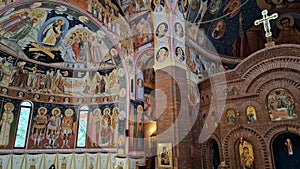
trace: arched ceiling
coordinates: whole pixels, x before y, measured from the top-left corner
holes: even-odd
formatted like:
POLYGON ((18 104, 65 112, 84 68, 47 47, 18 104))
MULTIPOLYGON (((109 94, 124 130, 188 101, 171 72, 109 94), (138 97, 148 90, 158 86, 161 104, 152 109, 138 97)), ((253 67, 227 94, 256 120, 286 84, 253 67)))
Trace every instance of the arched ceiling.
POLYGON ((13 97, 24 97, 24 94, 19 96, 20 91, 26 91, 25 97, 31 97, 35 93, 42 95, 33 99, 47 101, 50 94, 59 97, 58 102, 61 102, 63 97, 75 97, 75 102, 79 101, 83 95, 86 99, 85 102, 97 101, 102 103, 105 97, 109 97, 109 101, 114 101, 113 97, 119 94, 120 89, 126 92, 126 79, 127 75, 125 63, 121 59, 120 48, 114 34, 101 24, 86 11, 71 3, 60 1, 55 2, 49 1, 20 1, 9 4, 3 8, 0 14, 0 84, 2 87, 9 88, 9 95, 13 97), (105 90, 100 89, 99 83, 102 78, 107 80, 105 90))
MULTIPOLYGON (((160 0, 159 2, 168 9, 172 8, 170 11, 176 8, 183 12, 186 20, 186 28, 191 40, 197 43, 202 49, 219 56, 224 63, 228 63, 231 68, 251 53, 264 47, 265 39, 263 34, 262 26, 254 26, 254 21, 261 18, 261 11, 264 9, 269 9, 269 14, 276 12, 280 15, 287 14, 293 16, 296 29, 300 27, 300 19, 299 10, 300 0, 265 1, 263 0, 188 0, 168 1, 160 0), (253 32, 258 37, 248 40, 244 33, 251 37, 253 32), (245 55, 241 49, 246 44, 246 48, 251 48, 245 55), (258 43, 263 45, 253 47, 248 45, 252 43, 258 43), (222 26, 218 32, 218 26, 222 26)), ((134 49, 142 45, 135 46, 136 37, 134 35, 138 33, 133 26, 138 26, 134 23, 139 23, 141 19, 147 20, 150 24, 153 33, 153 25, 152 20, 148 13, 153 12, 154 6, 159 1, 149 0, 114 0, 110 1, 104 0, 90 0, 86 1, 68 0, 69 5, 73 6, 78 11, 84 9, 90 13, 91 18, 86 21, 81 22, 80 20, 84 20, 86 15, 82 15, 80 19, 77 13, 73 11, 73 17, 71 10, 59 11, 64 9, 58 7, 52 11, 46 11, 47 15, 44 20, 59 13, 59 15, 67 18, 70 27, 81 25, 83 29, 87 28, 92 32, 97 33, 97 24, 104 26, 104 32, 98 33, 99 37, 109 48, 114 45, 109 42, 105 42, 110 38, 105 37, 113 31, 113 35, 119 36, 119 40, 124 41, 128 38, 128 34, 130 34, 130 39, 127 43, 130 48, 132 42, 134 49), (119 22, 119 30, 109 30, 108 25, 107 16, 110 16, 114 22, 119 22), (127 32, 122 29, 131 25, 131 31, 127 32), (100 16, 99 14, 101 10, 108 15, 100 16)), ((51 61, 59 65, 63 60, 60 56, 53 59, 41 56, 36 56, 32 53, 28 52, 30 45, 26 47, 22 46, 24 42, 20 41, 19 43, 27 57, 36 61, 47 62, 51 61)), ((271 24, 274 40, 279 36, 280 29, 276 25, 279 19, 271 20, 271 24)), ((5 9, 11 9, 3 15, 9 16, 9 12, 14 12, 19 9, 24 8, 32 8, 32 2, 26 5, 17 7, 13 10, 8 5, 5 9)), ((133 51, 122 51, 124 56, 133 51)), ((64 35, 68 38, 70 36, 70 32, 64 35)), ((114 40, 119 41, 117 36, 114 40)), ((46 53, 42 52, 43 56, 46 53)))

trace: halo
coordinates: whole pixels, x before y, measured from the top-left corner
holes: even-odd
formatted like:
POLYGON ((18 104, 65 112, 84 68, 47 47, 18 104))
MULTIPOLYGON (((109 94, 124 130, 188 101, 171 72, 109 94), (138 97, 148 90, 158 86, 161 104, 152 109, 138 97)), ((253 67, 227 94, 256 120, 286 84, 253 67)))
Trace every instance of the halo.
POLYGON ((166 29, 166 25, 163 23, 161 23, 158 27, 159 31, 162 26, 165 28, 163 29, 166 29))
POLYGON ((101 110, 98 108, 97 108, 93 110, 93 116, 94 114, 94 113, 98 111, 99 112, 98 116, 102 115, 101 114, 101 110))
POLYGON ((54 21, 58 22, 60 19, 62 22, 62 26, 65 22, 64 19, 60 18, 58 18, 54 21))
POLYGON ((160 4, 160 0, 159 1, 159 3, 156 3, 156 0, 153 0, 153 4, 156 6, 160 4))
POLYGON ((187 0, 182 0, 182 5, 185 6, 187 5, 187 0))
POLYGON ((43 114, 41 115, 45 115, 47 112, 47 108, 45 107, 40 107, 39 109, 38 107, 38 111, 39 115, 41 111, 43 108, 45 110, 43 114))
POLYGON ((138 113, 139 111, 143 111, 143 108, 140 104, 137 108, 138 113))
POLYGON ((58 113, 57 115, 58 117, 61 113, 61 110, 58 108, 54 108, 54 110, 53 108, 51 112, 54 117, 56 115, 54 114, 57 109, 58 113))
POLYGON ((110 53, 112 56, 117 56, 118 54, 118 50, 117 52, 116 47, 115 49, 114 47, 110 49, 110 53), (115 55, 115 54, 116 54, 117 55, 115 55))
POLYGON ((290 25, 290 27, 294 25, 294 18, 290 15, 284 14, 286 15, 281 15, 277 20, 276 25, 279 29, 283 29, 283 27, 281 23, 279 22, 284 18, 288 18, 290 21, 289 27, 290 25))
POLYGON ((118 113, 117 112, 117 116, 119 113, 119 109, 120 108, 117 107, 113 108, 113 114, 115 114, 116 109, 118 113))
POLYGON ((110 109, 109 108, 105 108, 103 112, 103 116, 104 114, 108 109, 108 113, 110 116, 110 109))
POLYGON ((159 56, 161 56, 162 52, 165 52, 167 50, 165 48, 161 48, 159 51, 159 56))
POLYGON ((69 116, 73 116, 74 112, 71 108, 69 108, 65 110, 65 115, 67 111, 70 111, 71 115, 69 116))
POLYGON ((9 106, 10 108, 11 106, 11 111, 15 110, 14 109, 14 105, 13 104, 9 102, 10 103, 6 103, 4 106, 4 110, 7 110, 9 106))
POLYGON ((126 89, 124 88, 123 87, 120 91, 120 97, 122 97, 122 98, 126 96, 126 89))
POLYGON ((124 69, 123 68, 119 68, 118 73, 118 74, 120 77, 124 77, 125 73, 124 69))

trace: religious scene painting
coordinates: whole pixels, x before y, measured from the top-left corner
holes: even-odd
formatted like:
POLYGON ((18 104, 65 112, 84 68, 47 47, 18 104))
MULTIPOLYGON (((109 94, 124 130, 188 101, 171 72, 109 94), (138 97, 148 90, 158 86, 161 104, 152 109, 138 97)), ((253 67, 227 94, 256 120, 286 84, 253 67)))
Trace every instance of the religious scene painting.
POLYGON ((18 50, 19 55, 26 58, 25 54, 31 59, 42 62, 51 63, 57 65, 63 65, 67 67, 75 67, 82 68, 91 66, 96 68, 101 66, 113 64, 112 56, 110 55, 109 50, 112 46, 111 42, 106 40, 107 39, 100 29, 97 33, 92 24, 91 28, 85 25, 86 23, 69 15, 70 11, 63 6, 59 6, 53 9, 49 6, 42 4, 33 4, 31 10, 25 9, 16 9, 10 13, 5 14, 6 16, 1 18, 0 25, 3 38, 1 42, 2 44, 9 45, 14 42, 18 43, 13 45, 11 50, 18 50), (22 16, 22 19, 18 20, 18 16, 22 16))
MULTIPOLYGON (((130 20, 131 33, 132 33, 131 39, 132 39, 135 50, 136 50, 146 44, 153 41, 154 39, 153 34, 152 36, 153 31, 152 14, 148 12, 140 15, 138 15, 130 20)), ((167 28, 167 25, 163 25, 166 26, 164 29, 167 28)), ((162 36, 161 34, 160 36, 162 36)))
POLYGON ((110 147, 116 147, 118 142, 118 134, 119 122, 118 123, 119 108, 117 107, 111 108, 113 109, 107 108, 102 109, 97 108, 90 112, 90 114, 88 120, 88 127, 87 132, 88 142, 87 147, 93 148, 110 147))
POLYGON ((49 110, 45 107, 40 107, 33 113, 32 126, 30 132, 30 139, 28 143, 28 148, 33 149, 42 149, 65 148, 69 148, 74 147, 75 138, 77 129, 77 117, 73 109, 69 108, 64 111, 58 108, 54 108, 51 110, 49 110))
POLYGON ((271 121, 277 121, 284 120, 293 119, 297 118, 297 114, 295 110, 295 105, 294 98, 291 93, 287 90, 283 88, 279 88, 272 90, 268 95, 266 99, 267 103, 268 111, 269 109, 269 114, 271 121))

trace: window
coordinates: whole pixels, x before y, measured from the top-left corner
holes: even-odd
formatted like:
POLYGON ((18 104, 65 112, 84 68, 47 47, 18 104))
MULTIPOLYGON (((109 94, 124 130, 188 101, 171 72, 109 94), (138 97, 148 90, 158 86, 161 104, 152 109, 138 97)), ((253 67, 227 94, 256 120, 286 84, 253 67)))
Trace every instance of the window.
POLYGON ((32 110, 32 106, 31 102, 27 101, 25 101, 21 103, 21 105, 19 119, 17 131, 15 143, 14 147, 18 147, 22 148, 25 147, 27 133, 29 121, 30 114, 32 110))
POLYGON ((78 134, 77 143, 77 147, 85 147, 86 143, 87 124, 89 108, 86 106, 82 106, 81 108, 80 106, 79 115, 79 123, 78 134))

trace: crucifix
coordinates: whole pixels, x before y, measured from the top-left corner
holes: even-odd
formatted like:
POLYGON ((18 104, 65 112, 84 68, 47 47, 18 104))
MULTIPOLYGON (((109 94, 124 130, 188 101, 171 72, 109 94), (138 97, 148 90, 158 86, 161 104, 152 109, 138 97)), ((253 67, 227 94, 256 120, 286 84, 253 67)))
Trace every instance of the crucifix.
POLYGON ((275 44, 273 40, 272 42, 272 35, 270 23, 270 20, 275 19, 279 16, 278 15, 277 13, 273 13, 272 15, 268 16, 268 12, 267 10, 263 10, 261 13, 263 17, 264 18, 255 21, 254 24, 257 26, 262 23, 263 23, 265 34, 266 39, 267 37, 267 44, 265 44, 266 47, 271 46, 273 46, 275 44))

